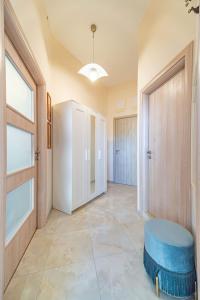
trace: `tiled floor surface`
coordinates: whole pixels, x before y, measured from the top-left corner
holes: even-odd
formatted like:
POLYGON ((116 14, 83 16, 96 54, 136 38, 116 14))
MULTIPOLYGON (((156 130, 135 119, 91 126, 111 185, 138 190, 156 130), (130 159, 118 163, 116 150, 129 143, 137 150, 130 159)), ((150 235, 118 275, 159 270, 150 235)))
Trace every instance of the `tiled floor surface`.
MULTIPOLYGON (((144 270, 142 261, 143 249, 143 230, 144 222, 138 215, 136 211, 136 189, 132 187, 111 184, 106 194, 97 199, 80 209, 75 211, 71 217, 55 210, 52 211, 47 224, 43 229, 37 231, 26 252, 5 294, 5 300, 125 300, 154 300, 158 298, 155 295, 153 287, 144 270)), ((160 299, 166 299, 162 295, 160 299)))

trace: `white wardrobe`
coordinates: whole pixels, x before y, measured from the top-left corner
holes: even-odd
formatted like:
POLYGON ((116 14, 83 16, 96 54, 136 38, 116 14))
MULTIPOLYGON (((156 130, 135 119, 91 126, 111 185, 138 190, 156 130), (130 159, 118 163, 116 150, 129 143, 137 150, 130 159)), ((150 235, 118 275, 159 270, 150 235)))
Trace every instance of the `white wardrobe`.
POLYGON ((74 210, 103 193, 107 191, 107 179, 106 140, 106 123, 104 117, 89 108, 74 101, 70 100, 65 102, 60 103, 54 106, 53 113, 53 142, 54 146, 53 151, 53 207, 59 210, 70 214, 74 210))

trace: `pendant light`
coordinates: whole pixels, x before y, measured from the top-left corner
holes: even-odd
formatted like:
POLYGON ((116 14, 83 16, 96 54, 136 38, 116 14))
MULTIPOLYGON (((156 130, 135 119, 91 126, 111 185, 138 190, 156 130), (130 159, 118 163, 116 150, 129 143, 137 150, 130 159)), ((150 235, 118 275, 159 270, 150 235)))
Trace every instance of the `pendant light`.
POLYGON ((96 32, 97 28, 95 24, 93 24, 91 25, 91 29, 93 40, 92 58, 92 63, 87 64, 82 67, 79 71, 78 73, 86 77, 92 81, 93 82, 100 78, 108 76, 107 72, 104 69, 104 68, 99 65, 95 63, 94 62, 94 33, 96 32))

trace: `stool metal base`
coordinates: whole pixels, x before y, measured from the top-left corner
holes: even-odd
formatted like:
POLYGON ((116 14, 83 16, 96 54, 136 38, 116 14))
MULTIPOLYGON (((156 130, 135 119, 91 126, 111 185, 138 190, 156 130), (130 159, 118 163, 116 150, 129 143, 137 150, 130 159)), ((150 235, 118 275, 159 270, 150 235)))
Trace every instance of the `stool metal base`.
POLYGON ((159 279, 157 275, 156 278, 156 293, 157 297, 160 297, 159 282, 159 279))

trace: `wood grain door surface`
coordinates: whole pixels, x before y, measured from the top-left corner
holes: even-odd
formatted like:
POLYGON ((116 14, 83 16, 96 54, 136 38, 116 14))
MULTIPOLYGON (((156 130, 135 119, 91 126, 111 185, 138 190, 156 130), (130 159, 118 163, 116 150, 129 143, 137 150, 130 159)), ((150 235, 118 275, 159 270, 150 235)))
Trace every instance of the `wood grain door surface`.
POLYGON ((118 183, 137 186, 137 116, 131 116, 127 117, 119 118, 115 119, 115 136, 114 157, 114 182, 118 183))
POLYGON ((37 112, 36 89, 36 85, 26 67, 10 41, 6 36, 5 42, 6 46, 6 98, 7 106, 6 110, 7 124, 7 192, 6 205, 5 260, 5 285, 6 287, 18 265, 36 229, 37 223, 37 162, 35 159, 35 153, 37 150, 37 112))
POLYGON ((150 95, 149 100, 149 149, 151 152, 151 159, 149 159, 149 213, 158 218, 168 219, 189 227, 191 222, 190 211, 190 167, 191 151, 190 118, 191 102, 185 97, 185 69, 183 69, 174 76, 150 95))

